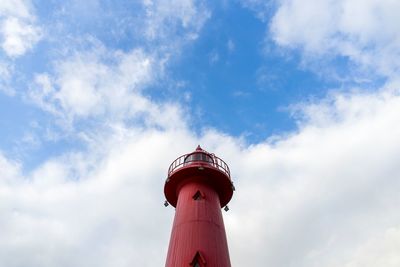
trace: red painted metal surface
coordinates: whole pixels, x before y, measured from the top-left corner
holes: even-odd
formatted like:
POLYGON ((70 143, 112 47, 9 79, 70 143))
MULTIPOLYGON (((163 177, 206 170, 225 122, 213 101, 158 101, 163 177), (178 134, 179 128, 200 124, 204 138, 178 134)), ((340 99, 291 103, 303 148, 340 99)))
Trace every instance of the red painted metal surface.
POLYGON ((231 181, 229 169, 226 163, 214 155, 207 152, 198 147, 195 152, 180 157, 171 164, 164 190, 167 201, 176 207, 176 211, 172 230, 166 263, 166 267, 188 267, 192 266, 209 267, 231 267, 230 262, 227 242, 223 220, 221 212, 221 207, 225 206, 231 198, 233 193, 233 185, 231 181))

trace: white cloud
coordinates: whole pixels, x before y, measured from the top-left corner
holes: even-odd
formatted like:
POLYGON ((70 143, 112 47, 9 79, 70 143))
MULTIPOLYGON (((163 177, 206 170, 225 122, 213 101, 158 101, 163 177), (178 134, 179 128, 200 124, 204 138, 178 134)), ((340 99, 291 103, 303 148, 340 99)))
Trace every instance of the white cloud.
POLYGON ((35 45, 42 37, 42 31, 40 27, 36 25, 35 19, 30 2, 28 1, 18 1, 4 0, 0 5, 0 32, 1 46, 6 54, 11 57, 17 57, 23 55, 35 45))
POLYGON ((255 0, 241 0, 240 2, 242 6, 249 9, 253 11, 260 20, 265 21, 268 19, 268 15, 273 9, 273 3, 275 3, 275 1, 255 0))
POLYGON ((174 117, 179 108, 171 104, 156 104, 150 101, 142 93, 143 89, 150 84, 156 82, 158 76, 162 75, 163 67, 152 55, 147 54, 140 49, 135 49, 128 53, 108 51, 100 47, 99 50, 76 53, 73 57, 55 62, 55 75, 44 74, 38 74, 29 92, 29 97, 35 104, 61 118, 65 118, 67 122, 72 122, 77 119, 94 118, 101 118, 112 123, 127 119, 131 119, 140 117, 145 120, 144 123, 165 125, 164 121, 175 121, 180 124, 174 117), (168 115, 173 117, 167 119, 168 115))
POLYGON ((9 18, 5 20, 4 19, 1 29, 3 36, 4 42, 3 40, 2 47, 8 56, 19 56, 24 54, 28 50, 32 48, 33 46, 41 37, 40 29, 39 28, 29 24, 27 24, 16 18, 9 18))
POLYGON ((271 22, 270 30, 275 41, 281 46, 300 49, 308 55, 343 56, 348 58, 363 68, 371 69, 379 74, 390 75, 397 73, 400 67, 399 63, 400 53, 400 32, 399 28, 400 20, 397 15, 400 10, 400 2, 389 0, 379 1, 375 0, 361 1, 330 1, 326 0, 317 2, 313 1, 283 0, 278 2, 278 8, 271 22))
POLYGON ((80 119, 94 119, 109 125, 123 121, 133 121, 138 124, 151 125, 157 125, 161 127, 169 127, 173 121, 176 127, 181 127, 182 123, 176 113, 183 112, 181 107, 175 103, 156 103, 144 96, 146 88, 157 83, 164 74, 164 70, 169 62, 170 58, 178 56, 185 44, 195 38, 210 15, 202 1, 173 1, 166 4, 162 1, 143 1, 144 13, 136 23, 134 31, 144 35, 144 42, 143 46, 138 45, 126 52, 107 48, 94 36, 80 37, 76 39, 78 50, 68 43, 65 49, 67 55, 60 59, 53 60, 54 72, 37 74, 28 92, 28 98, 44 110, 55 115, 68 126, 80 119), (90 48, 84 45, 81 49, 81 43, 87 44, 90 48))
POLYGON ((184 132, 171 132, 167 135, 157 131, 117 131, 103 140, 88 153, 68 153, 59 158, 50 160, 25 177, 11 164, 1 160, 1 168, 6 168, 10 181, 15 176, 19 183, 0 184, 0 196, 2 200, 0 231, 2 235, 0 258, 0 264, 7 266, 55 266, 85 266, 89 265, 106 266, 131 266, 136 263, 144 266, 163 265, 173 210, 163 208, 162 184, 165 177, 165 167, 175 155, 170 148, 181 149, 192 142, 184 132), (175 142, 176 138, 181 141, 178 147, 175 142), (150 157, 149 150, 155 152, 150 157))
POLYGON ((219 62, 220 58, 219 54, 218 52, 214 50, 215 51, 212 51, 209 55, 209 64, 212 65, 213 65, 219 62))
POLYGON ((27 265, 57 266, 129 266, 136 264, 151 266, 164 264, 170 228, 172 224, 173 210, 163 208, 162 187, 168 165, 175 157, 200 144, 223 158, 230 165, 237 190, 230 205, 231 209, 225 217, 233 266, 350 266, 380 266, 373 263, 384 263, 388 266, 396 266, 398 259, 394 251, 397 246, 400 217, 397 211, 400 204, 399 188, 400 124, 400 97, 393 84, 377 93, 332 94, 326 101, 304 104, 299 112, 304 114, 297 133, 275 137, 273 141, 248 146, 242 141, 211 129, 196 137, 187 128, 187 124, 178 113, 174 114, 185 123, 181 128, 167 127, 163 130, 157 127, 136 128, 118 124, 109 132, 92 133, 87 136, 88 150, 84 152, 68 152, 57 158, 50 159, 28 174, 22 175, 19 167, 3 157, 2 167, 14 183, 1 183, 2 215, 0 250, 2 265, 13 266, 27 265))
MULTIPOLYGON (((334 95, 329 101, 313 105, 306 105, 304 110, 309 119, 301 127, 299 132, 288 137, 282 137, 272 145, 260 144, 245 150, 233 161, 236 165, 237 194, 231 206, 232 216, 228 216, 228 229, 232 227, 231 237, 232 257, 237 266, 342 266, 351 261, 369 261, 366 254, 356 254, 368 243, 371 236, 378 236, 388 228, 400 226, 400 217, 396 211, 400 198, 397 193, 400 187, 398 179, 400 172, 397 162, 400 145, 398 138, 400 133, 398 112, 400 105, 400 99, 398 93, 384 92, 374 94, 334 95)), ((375 257, 382 257, 393 252, 383 249, 375 257)))
POLYGON ((11 88, 10 83, 11 76, 13 71, 13 66, 6 62, 1 62, 0 60, 0 91, 8 95, 14 95, 15 93, 15 91, 11 88))
POLYGON ((380 235, 372 237, 364 244, 358 249, 350 262, 345 265, 347 267, 359 267, 363 266, 367 267, 382 266, 394 267, 400 265, 400 256, 398 252, 400 245, 400 228, 392 227, 394 228, 389 228, 384 231, 380 235))
POLYGON ((197 38, 198 33, 207 19, 210 17, 210 13, 204 5, 203 1, 191 0, 190 1, 176 0, 166 2, 157 0, 145 0, 144 2, 146 13, 145 22, 146 20, 145 33, 146 37, 151 40, 156 39, 163 39, 166 37, 170 38, 172 31, 179 36, 183 35, 184 39, 192 40, 197 38))
POLYGON ((25 18, 27 18, 31 17, 31 13, 30 8, 31 10, 31 5, 30 1, 18 0, 5 0, 0 2, 0 14, 2 15, 6 14, 10 16, 25 18))
POLYGON ((227 48, 230 53, 234 52, 235 48, 235 44, 230 38, 227 43, 227 48))
POLYGON ((17 162, 13 162, 9 160, 0 152, 0 168, 2 171, 2 173, 0 181, 0 186, 5 185, 6 185, 13 182, 18 182, 18 178, 20 174, 20 166, 17 162))

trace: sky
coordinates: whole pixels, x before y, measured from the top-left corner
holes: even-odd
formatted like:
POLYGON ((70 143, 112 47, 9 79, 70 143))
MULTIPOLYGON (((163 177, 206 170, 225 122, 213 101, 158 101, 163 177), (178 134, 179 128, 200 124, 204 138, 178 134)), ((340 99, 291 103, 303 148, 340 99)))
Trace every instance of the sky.
POLYGON ((1 0, 0 8, 0 266, 16 267, 81 266, 115 267, 136 266, 164 266, 175 209, 164 206, 163 188, 169 164, 177 157, 194 150, 198 144, 228 162, 236 189, 228 212, 223 212, 232 266, 317 267, 399 267, 400 261, 400 118, 400 2, 395 0, 231 0, 211 1, 191 0, 83 1, 1 0))

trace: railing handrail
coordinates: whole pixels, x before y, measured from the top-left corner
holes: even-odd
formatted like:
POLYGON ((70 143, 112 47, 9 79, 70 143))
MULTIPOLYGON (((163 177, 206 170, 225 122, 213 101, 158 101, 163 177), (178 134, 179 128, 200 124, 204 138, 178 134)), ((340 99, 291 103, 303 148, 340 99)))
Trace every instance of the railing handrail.
POLYGON ((220 158, 212 154, 201 152, 192 152, 194 153, 189 153, 181 156, 174 160, 169 167, 168 172, 168 178, 173 173, 181 168, 189 165, 189 164, 197 162, 202 163, 202 162, 217 169, 227 175, 230 180, 230 171, 228 165, 220 158), (194 154, 204 154, 208 156, 212 159, 212 162, 200 159, 195 159, 195 160, 188 158, 189 156, 194 154))

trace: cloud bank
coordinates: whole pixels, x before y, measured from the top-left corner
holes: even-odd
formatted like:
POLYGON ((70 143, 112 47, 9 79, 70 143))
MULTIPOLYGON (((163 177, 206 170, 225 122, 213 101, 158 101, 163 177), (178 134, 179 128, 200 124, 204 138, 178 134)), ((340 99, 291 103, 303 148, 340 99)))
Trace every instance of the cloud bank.
POLYGON ((371 69, 379 74, 387 76, 397 75, 399 69, 400 45, 400 31, 397 26, 400 22, 397 14, 400 9, 400 3, 391 0, 379 1, 374 0, 362 1, 320 1, 316 3, 312 1, 284 0, 278 1, 277 10, 271 21, 270 29, 273 39, 281 46, 298 49, 307 54, 311 54, 317 61, 323 56, 333 57, 340 56, 347 58, 363 68, 371 69))

